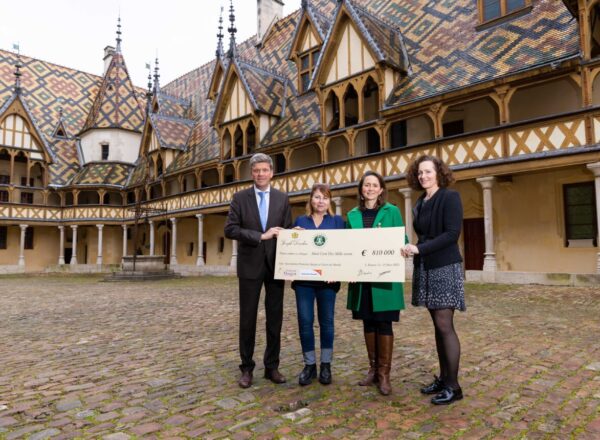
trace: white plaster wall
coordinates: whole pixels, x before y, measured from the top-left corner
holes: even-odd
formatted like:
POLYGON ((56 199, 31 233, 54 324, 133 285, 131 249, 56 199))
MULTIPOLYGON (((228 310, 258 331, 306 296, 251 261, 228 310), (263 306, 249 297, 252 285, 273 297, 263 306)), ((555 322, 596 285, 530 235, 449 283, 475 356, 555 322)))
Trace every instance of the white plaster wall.
POLYGON ((116 129, 98 129, 86 132, 81 139, 81 146, 83 154, 84 163, 95 161, 101 161, 102 144, 109 143, 109 161, 119 161, 131 163, 135 162, 139 156, 139 152, 142 133, 137 133, 116 129))

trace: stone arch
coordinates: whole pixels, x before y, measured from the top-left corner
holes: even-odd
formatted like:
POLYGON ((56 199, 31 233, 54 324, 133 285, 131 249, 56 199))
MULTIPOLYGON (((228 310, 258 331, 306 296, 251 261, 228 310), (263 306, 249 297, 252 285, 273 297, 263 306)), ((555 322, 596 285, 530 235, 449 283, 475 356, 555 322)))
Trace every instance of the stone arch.
POLYGON ((510 100, 509 107, 510 122, 516 122, 551 115, 575 111, 582 108, 582 100, 581 91, 576 83, 569 76, 564 76, 556 79, 517 89, 510 100), (562 99, 555 99, 558 95, 562 99))
POLYGON ((375 153, 381 151, 381 141, 380 136, 376 129, 372 127, 364 130, 359 131, 356 136, 354 141, 355 145, 354 151, 356 156, 375 153))
POLYGON ((327 145, 327 158, 328 162, 336 161, 345 159, 350 157, 350 152, 348 140, 345 136, 341 135, 340 136, 336 136, 330 139, 327 145))
POLYGON ((442 125, 444 137, 477 131, 499 126, 499 110, 496 102, 489 97, 482 97, 482 98, 466 102, 453 105, 446 110, 442 119, 442 125))
POLYGON ((332 131, 336 130, 340 128, 340 106, 339 99, 336 93, 332 89, 327 96, 325 103, 325 110, 324 114, 325 120, 325 131, 332 131))
POLYGON ((321 150, 317 144, 310 144, 310 145, 294 149, 290 154, 288 166, 288 170, 295 170, 312 166, 317 165, 321 163, 321 150))
POLYGON ((239 157, 244 155, 244 132, 240 124, 237 124, 235 129, 233 138, 234 140, 234 153, 233 157, 239 157))
POLYGON ((211 169, 206 169, 202 171, 200 179, 201 180, 200 187, 207 187, 214 186, 219 184, 219 174, 216 168, 209 168, 211 169))
POLYGON ((233 164, 229 162, 229 164, 224 165, 223 172, 223 183, 231 183, 235 181, 235 169, 233 164))
POLYGON ((369 121, 378 119, 379 115, 379 87, 376 81, 369 75, 364 85, 362 90, 363 100, 363 121, 369 121))
POLYGON ((249 121, 246 131, 247 147, 247 154, 253 154, 255 151, 257 144, 257 131, 253 121, 249 121))
POLYGON ((345 127, 357 124, 359 119, 359 115, 358 94, 355 88, 352 84, 348 84, 343 98, 344 104, 344 115, 345 127))
POLYGON ((227 127, 224 131, 222 141, 222 157, 224 160, 230 158, 232 154, 232 137, 230 132, 228 128, 227 127))

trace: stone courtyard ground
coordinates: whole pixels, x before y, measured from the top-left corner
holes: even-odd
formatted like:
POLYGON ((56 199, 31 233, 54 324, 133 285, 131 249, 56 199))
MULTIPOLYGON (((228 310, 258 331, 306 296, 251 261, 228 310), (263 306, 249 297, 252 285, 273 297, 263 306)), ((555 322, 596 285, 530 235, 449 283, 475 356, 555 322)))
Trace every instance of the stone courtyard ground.
POLYGON ((419 392, 420 385, 430 381, 436 366, 432 327, 426 311, 408 306, 395 330, 396 338, 392 373, 393 395, 382 398, 373 387, 366 389, 355 385, 366 369, 366 358, 360 322, 352 321, 345 307, 346 295, 342 289, 337 301, 334 383, 326 388, 318 383, 299 388, 296 377, 302 367, 293 292, 287 288, 282 339, 282 371, 288 378, 288 384, 277 386, 262 378, 261 358, 264 347, 264 313, 260 313, 254 386, 247 390, 238 389, 237 318, 237 280, 233 278, 200 278, 148 283, 105 283, 94 277, 0 277, 0 439, 91 438, 108 439, 165 438, 282 438, 493 439, 508 438, 547 439, 600 439, 600 288, 470 285, 467 289, 468 312, 457 314, 456 323, 463 349, 461 380, 466 399, 447 407, 434 407, 419 392))

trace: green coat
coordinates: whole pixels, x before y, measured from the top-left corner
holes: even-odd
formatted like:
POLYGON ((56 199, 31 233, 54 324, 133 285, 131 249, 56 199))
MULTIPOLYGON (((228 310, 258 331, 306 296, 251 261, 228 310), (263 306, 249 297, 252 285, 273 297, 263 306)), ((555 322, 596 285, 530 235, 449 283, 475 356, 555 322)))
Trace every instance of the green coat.
MULTIPOLYGON (((404 302, 403 283, 391 282, 372 282, 371 285, 373 309, 374 312, 401 310, 405 308, 404 302)), ((389 203, 385 203, 380 209, 373 223, 374 227, 397 227, 404 226, 400 211, 397 207, 389 203)), ((362 283, 358 282, 354 283, 349 283, 348 288, 347 309, 358 311, 361 301, 362 287, 362 283)), ((347 217, 347 227, 351 229, 359 229, 364 227, 362 217, 362 213, 357 207, 348 212, 347 217)))

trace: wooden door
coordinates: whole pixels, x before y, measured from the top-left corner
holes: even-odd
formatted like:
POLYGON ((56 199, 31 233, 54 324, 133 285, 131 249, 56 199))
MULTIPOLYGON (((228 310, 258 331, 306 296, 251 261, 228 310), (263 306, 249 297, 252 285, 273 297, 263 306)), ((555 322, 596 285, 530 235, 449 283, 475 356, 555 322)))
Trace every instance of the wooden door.
POLYGON ((463 224, 464 252, 465 270, 482 270, 483 268, 485 245, 485 241, 484 218, 473 218, 471 219, 464 219, 463 224))

